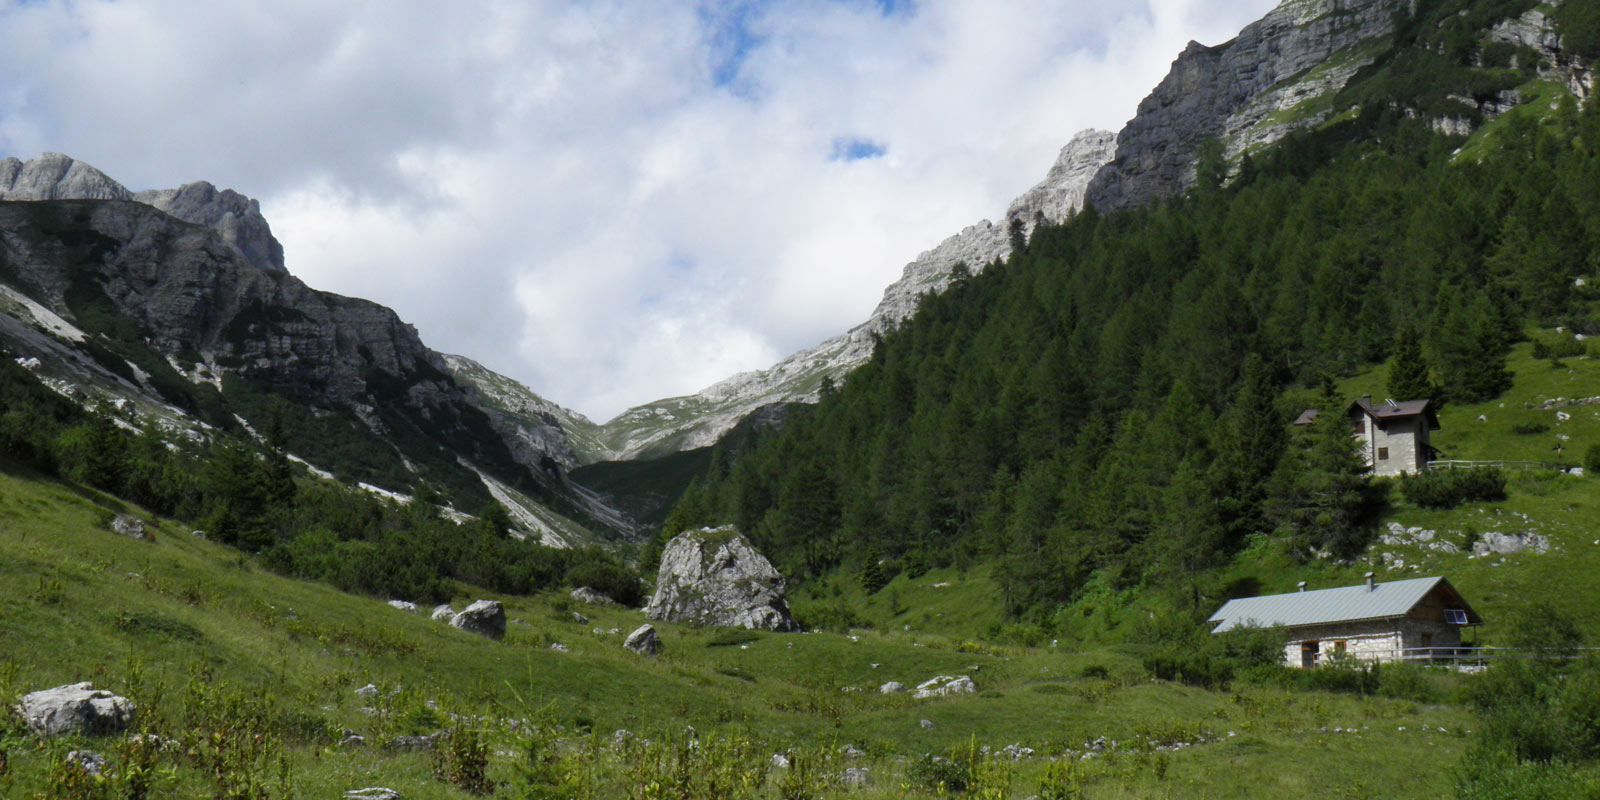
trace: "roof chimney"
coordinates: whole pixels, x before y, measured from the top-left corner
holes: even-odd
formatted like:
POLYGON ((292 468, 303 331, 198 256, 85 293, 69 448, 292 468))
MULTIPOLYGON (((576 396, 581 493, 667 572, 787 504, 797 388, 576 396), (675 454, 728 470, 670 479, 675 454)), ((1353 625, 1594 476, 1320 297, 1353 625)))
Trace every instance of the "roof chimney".
POLYGON ((1298 591, 1303 592, 1305 591, 1306 581, 1300 581, 1297 585, 1298 591))
POLYGON ((1368 572, 1364 574, 1366 588, 1370 592, 1375 589, 1374 576, 1374 572, 1368 572))

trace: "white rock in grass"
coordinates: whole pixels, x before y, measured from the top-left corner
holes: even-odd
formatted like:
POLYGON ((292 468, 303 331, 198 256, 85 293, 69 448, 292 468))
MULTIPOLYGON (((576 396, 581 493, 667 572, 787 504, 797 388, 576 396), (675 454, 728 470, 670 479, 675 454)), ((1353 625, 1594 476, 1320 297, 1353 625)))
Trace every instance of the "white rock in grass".
POLYGON ((457 612, 448 604, 441 604, 434 607, 430 614, 430 618, 435 621, 439 621, 448 623, 453 619, 457 612))
POLYGON ((971 694, 976 692, 976 688, 969 676, 937 676, 917 686, 913 693, 913 697, 920 699, 961 694, 971 694))
POLYGON ((573 590, 569 595, 572 599, 592 605, 607 606, 619 605, 608 596, 589 587, 585 586, 573 590))
POLYGON ((451 619, 450 624, 455 627, 496 640, 503 639, 505 635, 507 620, 503 607, 498 601, 482 600, 475 602, 451 619))
POLYGON ((38 736, 49 737, 70 733, 80 733, 90 735, 113 733, 123 730, 132 720, 135 710, 132 702, 109 691, 94 689, 91 682, 62 686, 25 695, 17 708, 30 732, 38 736))
POLYGON ((403 800, 403 796, 395 790, 384 787, 372 787, 347 791, 344 795, 344 800, 403 800))
POLYGON ((73 750, 67 754, 66 761, 77 765, 83 769, 86 774, 98 776, 102 774, 107 764, 105 757, 93 751, 87 750, 73 750))
POLYGON ((905 691, 905 686, 898 682, 893 681, 882 684, 879 689, 880 693, 887 694, 897 693, 905 691))
POLYGON ((646 624, 638 628, 627 637, 624 643, 624 647, 641 655, 656 655, 663 649, 663 645, 652 625, 646 624))
POLYGON ((418 609, 415 604, 407 601, 397 600, 391 600, 386 603, 395 609, 409 613, 416 613, 418 609))

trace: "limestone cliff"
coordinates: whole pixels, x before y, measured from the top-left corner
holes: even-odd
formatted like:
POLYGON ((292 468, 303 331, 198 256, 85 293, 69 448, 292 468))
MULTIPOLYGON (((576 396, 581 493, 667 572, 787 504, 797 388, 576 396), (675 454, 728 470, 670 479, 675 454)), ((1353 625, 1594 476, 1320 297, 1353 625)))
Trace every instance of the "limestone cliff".
POLYGON ((1394 33, 1396 23, 1415 11, 1415 0, 1286 0, 1231 41, 1211 48, 1192 41, 1174 63, 1169 74, 1139 106, 1136 115, 1118 135, 1115 158, 1094 177, 1085 200, 1103 212, 1130 208, 1175 195, 1194 184, 1196 160, 1202 143, 1210 139, 1220 139, 1229 158, 1279 140, 1292 131, 1325 121, 1332 113, 1331 106, 1319 102, 1345 86, 1357 72, 1381 54, 1386 39, 1394 33))

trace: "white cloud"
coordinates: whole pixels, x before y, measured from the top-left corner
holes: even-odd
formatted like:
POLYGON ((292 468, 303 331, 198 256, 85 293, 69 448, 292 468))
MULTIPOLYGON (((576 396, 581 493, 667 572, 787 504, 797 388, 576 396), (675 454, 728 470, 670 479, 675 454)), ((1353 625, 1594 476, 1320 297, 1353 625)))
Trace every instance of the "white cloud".
POLYGON ((1217 44, 1272 7, 1272 0, 1097 2, 1090 0, 921 0, 916 4, 803 0, 709 3, 602 0, 444 4, 408 1, 233 0, 229 2, 0 0, 0 151, 26 157, 52 149, 89 161, 137 190, 204 178, 257 197, 286 249, 289 268, 313 286, 391 304, 436 348, 475 357, 551 398, 602 419, 633 404, 694 391, 735 371, 760 368, 862 321, 907 260, 968 224, 993 215, 1044 174, 1062 143, 1082 127, 1120 127, 1190 38, 1217 44), (855 140, 882 150, 869 159, 838 159, 835 148, 855 140))

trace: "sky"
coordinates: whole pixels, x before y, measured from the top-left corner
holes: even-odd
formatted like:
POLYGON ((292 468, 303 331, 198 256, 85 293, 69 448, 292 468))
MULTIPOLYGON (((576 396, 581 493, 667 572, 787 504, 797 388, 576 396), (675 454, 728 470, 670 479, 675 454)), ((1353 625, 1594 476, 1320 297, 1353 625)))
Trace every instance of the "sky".
POLYGON ((737 372, 762 368, 863 322, 908 261, 970 224, 1001 215, 1011 199, 1041 180, 1070 136, 1085 128, 1120 129, 1190 39, 1220 45, 1276 4, 1275 0, 486 0, 470 3, 394 0, 0 0, 0 156, 61 152, 94 165, 135 191, 205 180, 256 198, 284 249, 289 270, 314 288, 370 299, 395 308, 435 350, 466 355, 597 421, 655 399, 690 394, 737 372))

